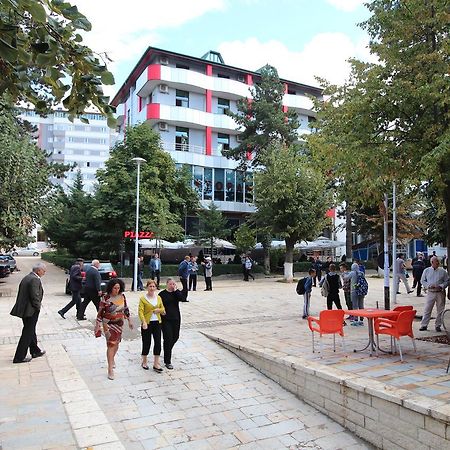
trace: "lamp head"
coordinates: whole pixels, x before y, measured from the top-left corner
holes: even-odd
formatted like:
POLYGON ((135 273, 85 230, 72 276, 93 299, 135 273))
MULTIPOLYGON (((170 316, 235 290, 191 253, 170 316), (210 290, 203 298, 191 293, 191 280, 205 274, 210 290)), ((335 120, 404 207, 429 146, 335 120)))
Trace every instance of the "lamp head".
POLYGON ((134 158, 132 158, 132 160, 135 164, 139 165, 143 163, 146 163, 146 160, 144 158, 136 157, 134 158))

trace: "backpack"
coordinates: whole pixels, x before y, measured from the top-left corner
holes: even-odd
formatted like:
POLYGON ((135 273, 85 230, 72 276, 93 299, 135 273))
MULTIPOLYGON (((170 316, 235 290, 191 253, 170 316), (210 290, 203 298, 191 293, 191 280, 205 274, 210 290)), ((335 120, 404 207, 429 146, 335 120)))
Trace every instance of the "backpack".
POLYGON ((302 295, 305 294, 305 283, 307 278, 305 277, 301 279, 298 282, 296 289, 296 291, 298 295, 302 295))
POLYGON ((329 287, 328 276, 325 276, 324 282, 323 283, 321 287, 321 295, 324 297, 328 297, 329 293, 329 287))
POLYGON ((366 279, 363 273, 362 272, 358 272, 357 282, 355 286, 355 291, 358 296, 363 296, 367 295, 368 291, 368 284, 366 279))

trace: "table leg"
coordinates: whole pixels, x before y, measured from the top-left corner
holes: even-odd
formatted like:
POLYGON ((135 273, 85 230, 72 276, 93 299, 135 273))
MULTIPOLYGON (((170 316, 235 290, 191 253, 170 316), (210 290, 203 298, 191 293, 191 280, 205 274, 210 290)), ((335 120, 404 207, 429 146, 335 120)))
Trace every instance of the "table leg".
POLYGON ((373 319, 369 318, 368 319, 369 323, 368 324, 368 328, 369 340, 367 344, 364 348, 360 349, 355 349, 352 351, 356 352, 360 352, 365 350, 370 347, 370 356, 372 356, 373 348, 373 319), (372 319, 372 323, 371 325, 371 321, 372 319), (372 329, 372 333, 371 331, 372 329))

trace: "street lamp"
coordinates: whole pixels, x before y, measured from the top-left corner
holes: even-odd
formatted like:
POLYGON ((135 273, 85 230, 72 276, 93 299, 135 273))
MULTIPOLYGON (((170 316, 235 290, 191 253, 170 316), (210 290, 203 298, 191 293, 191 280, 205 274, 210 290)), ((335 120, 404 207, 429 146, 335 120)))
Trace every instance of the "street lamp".
POLYGON ((137 285, 138 263, 138 247, 139 225, 139 203, 140 181, 140 168, 141 164, 146 163, 145 159, 138 157, 136 157, 131 160, 137 165, 137 178, 136 201, 136 221, 135 240, 134 263, 133 286, 133 291, 136 292, 137 290, 137 285))

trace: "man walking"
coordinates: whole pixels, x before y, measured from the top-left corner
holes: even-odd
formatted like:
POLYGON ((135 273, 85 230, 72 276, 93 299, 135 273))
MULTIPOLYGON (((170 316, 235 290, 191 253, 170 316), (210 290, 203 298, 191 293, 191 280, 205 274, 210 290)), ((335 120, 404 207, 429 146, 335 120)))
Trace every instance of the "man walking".
POLYGON ((396 280, 397 294, 400 294, 399 290, 400 280, 404 283, 406 290, 408 294, 414 291, 410 289, 410 288, 405 272, 406 268, 405 263, 403 259, 403 254, 399 253, 397 258, 396 261, 397 279, 396 280))
POLYGON ((188 288, 189 268, 190 256, 187 255, 181 263, 179 264, 178 269, 178 275, 182 284, 182 292, 185 299, 186 300, 187 300, 188 294, 188 288))
POLYGON ((422 287, 421 280, 422 275, 425 269, 425 264, 423 260, 423 255, 422 253, 418 253, 417 260, 416 258, 412 265, 413 271, 413 275, 414 281, 413 288, 417 286, 417 297, 422 297, 421 291, 422 287))
POLYGON ((449 283, 449 273, 439 266, 439 258, 435 256, 431 258, 431 267, 426 268, 423 273, 421 279, 421 284, 427 291, 426 301, 424 309, 423 316, 421 323, 420 331, 426 331, 431 317, 431 313, 435 303, 436 305, 437 314, 435 324, 435 328, 437 332, 441 332, 442 317, 445 306, 445 290, 449 283))
POLYGON ((150 262, 151 279, 155 281, 155 276, 156 278, 157 287, 159 290, 160 280, 161 266, 162 266, 160 258, 158 253, 155 253, 153 257, 150 262))
POLYGON ((77 315, 77 320, 86 320, 85 313, 86 308, 88 304, 92 301, 98 311, 99 308, 100 298, 102 296, 101 283, 101 276, 99 272, 100 263, 98 259, 94 259, 91 264, 91 267, 87 270, 86 274, 85 289, 85 296, 83 301, 80 306, 79 311, 77 315))
POLYGON ((71 291, 72 295, 72 299, 65 307, 58 311, 58 314, 65 320, 65 313, 70 310, 74 306, 76 306, 77 316, 81 303, 82 276, 82 271, 84 260, 79 257, 70 269, 69 276, 69 287, 71 291))
POLYGON ((41 281, 41 277, 46 273, 46 267, 44 263, 38 262, 33 267, 31 273, 27 275, 21 280, 17 296, 16 302, 10 314, 14 316, 22 318, 23 324, 22 333, 18 343, 13 361, 13 363, 23 363, 31 361, 31 359, 43 356, 46 352, 38 347, 36 332, 36 327, 41 307, 43 296, 43 289, 41 281), (31 358, 27 357, 28 348, 30 350, 31 358))

